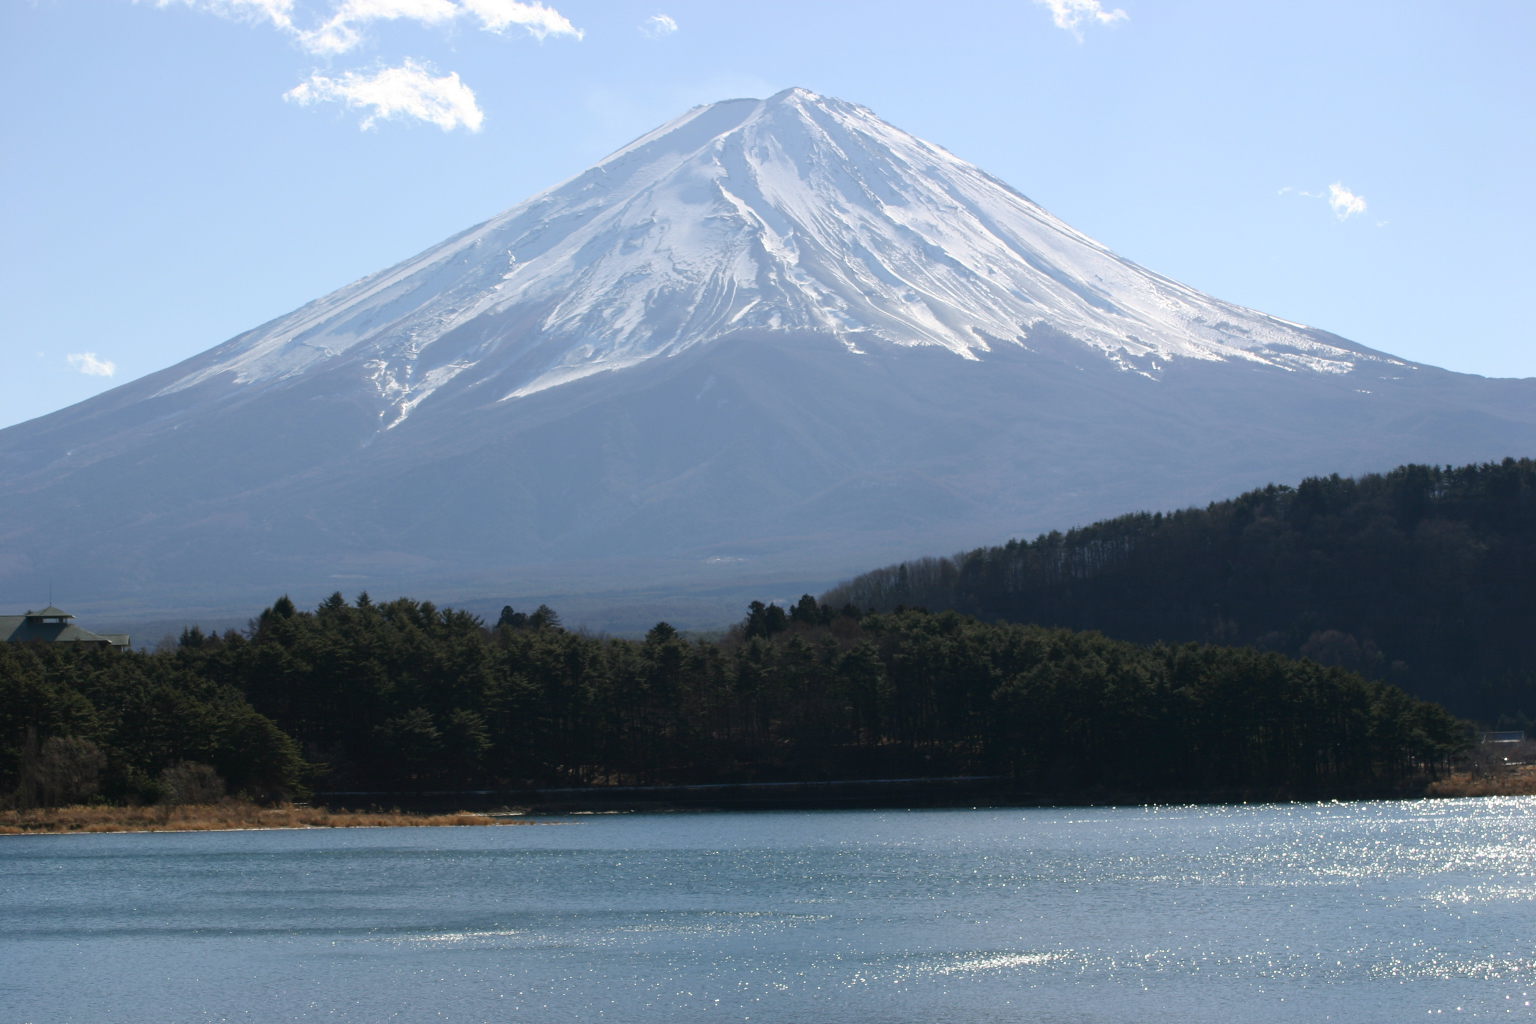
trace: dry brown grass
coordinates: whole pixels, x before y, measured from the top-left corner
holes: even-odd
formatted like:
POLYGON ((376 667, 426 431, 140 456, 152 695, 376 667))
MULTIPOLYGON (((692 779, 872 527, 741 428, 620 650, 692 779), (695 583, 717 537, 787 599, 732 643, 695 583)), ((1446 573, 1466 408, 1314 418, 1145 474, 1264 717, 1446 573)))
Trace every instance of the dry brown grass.
POLYGON ((1444 779, 1436 781, 1428 787, 1427 795, 1437 797, 1516 796, 1536 795, 1536 766, 1525 765, 1487 772, 1457 772, 1444 779))
POLYGON ((529 823, 503 816, 462 811, 449 814, 416 814, 397 811, 379 812, 332 811, 322 807, 286 805, 268 807, 241 801, 227 801, 214 804, 134 807, 78 806, 0 812, 0 834, 169 831, 408 826, 476 826, 529 823))

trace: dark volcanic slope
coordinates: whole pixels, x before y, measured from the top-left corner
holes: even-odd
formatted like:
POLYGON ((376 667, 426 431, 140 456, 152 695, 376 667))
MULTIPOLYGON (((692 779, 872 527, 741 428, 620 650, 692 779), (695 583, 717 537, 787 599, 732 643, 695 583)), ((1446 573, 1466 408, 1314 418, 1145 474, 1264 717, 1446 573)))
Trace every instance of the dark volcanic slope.
POLYGON ((24 605, 53 584, 76 608, 247 609, 285 589, 304 602, 335 589, 461 600, 469 596, 665 585, 673 589, 781 575, 824 581, 877 564, 1142 509, 1183 507, 1275 480, 1382 469, 1403 462, 1471 462, 1536 452, 1536 381, 1486 380, 1407 363, 1315 330, 1222 303, 1118 258, 984 173, 848 104, 793 89, 765 101, 738 100, 698 109, 622 149, 595 168, 419 255, 181 364, 64 411, 0 432, 0 593, 24 605))

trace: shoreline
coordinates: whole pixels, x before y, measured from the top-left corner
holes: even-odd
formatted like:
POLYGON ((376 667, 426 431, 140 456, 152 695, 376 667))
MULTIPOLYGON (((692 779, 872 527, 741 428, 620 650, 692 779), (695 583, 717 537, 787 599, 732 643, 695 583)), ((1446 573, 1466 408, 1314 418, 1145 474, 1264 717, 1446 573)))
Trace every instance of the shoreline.
POLYGON ((1491 773, 1455 772, 1443 779, 1430 783, 1424 795, 1433 798, 1477 797, 1488 796, 1527 796, 1536 795, 1536 765, 1518 765, 1491 773))
POLYGON ((457 811, 446 813, 413 813, 398 811, 354 811, 294 805, 263 806, 245 801, 227 801, 216 804, 124 807, 92 805, 0 811, 0 836, 170 832, 295 830, 329 828, 488 826, 534 824, 526 819, 508 812, 457 811))
MULTIPOLYGON (((581 799, 570 799, 576 791, 564 791, 565 799, 537 799, 517 809, 479 810, 387 810, 286 804, 268 807, 246 801, 228 800, 213 804, 129 807, 92 805, 0 811, 0 836, 170 832, 295 830, 329 828, 426 827, 479 827, 538 824, 537 816, 556 815, 675 811, 879 808, 905 805, 926 807, 973 805, 964 799, 956 803, 940 799, 931 791, 921 794, 929 799, 903 800, 856 798, 826 802, 797 800, 769 801, 758 799, 720 799, 730 787, 696 787, 712 791, 713 800, 676 799, 687 787, 657 787, 642 798, 641 787, 587 790, 581 799)), ((1488 775, 1456 773, 1427 785, 1421 792, 1377 799, 1445 799, 1536 795, 1535 764, 1488 775)), ((1160 803, 1156 799, 1128 801, 1073 799, 1065 793, 1060 801, 998 799, 995 793, 974 806, 1059 806, 1160 803)))

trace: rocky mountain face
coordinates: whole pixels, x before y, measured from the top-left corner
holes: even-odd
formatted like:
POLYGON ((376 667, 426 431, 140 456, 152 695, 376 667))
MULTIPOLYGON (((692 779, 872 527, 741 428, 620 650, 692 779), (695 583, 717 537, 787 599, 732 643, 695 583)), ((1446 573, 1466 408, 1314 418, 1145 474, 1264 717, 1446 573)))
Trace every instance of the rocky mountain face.
POLYGON ((1120 258, 980 170, 850 104, 794 88, 764 100, 732 100, 698 108, 634 141, 584 173, 418 255, 168 369, 0 434, 0 591, 23 603, 50 582, 77 606, 133 617, 245 610, 286 590, 302 603, 338 589, 460 603, 626 590, 720 592, 732 618, 741 587, 820 586, 887 561, 989 543, 1133 510, 1175 508, 1309 475, 1383 470, 1401 462, 1461 463, 1536 452, 1536 380, 1488 380, 1407 362, 1320 331, 1219 301, 1120 258))

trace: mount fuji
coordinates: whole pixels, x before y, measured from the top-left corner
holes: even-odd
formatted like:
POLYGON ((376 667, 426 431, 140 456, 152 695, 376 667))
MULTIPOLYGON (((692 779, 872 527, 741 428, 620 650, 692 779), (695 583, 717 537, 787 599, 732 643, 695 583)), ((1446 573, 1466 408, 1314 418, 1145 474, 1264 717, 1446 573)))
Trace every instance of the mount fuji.
POLYGON ((699 107, 623 147, 587 171, 419 254, 181 363, 64 410, 0 431, 0 591, 23 603, 50 586, 121 619, 245 610, 282 592, 316 600, 334 590, 498 604, 509 596, 636 591, 718 591, 734 615, 740 586, 816 588, 883 562, 988 543, 1134 510, 1179 507, 1309 475, 1382 470, 1403 462, 1473 462, 1536 452, 1536 380, 1492 380, 1414 364, 1315 329, 1217 300, 1121 258, 981 170, 849 103, 794 89, 699 107))

